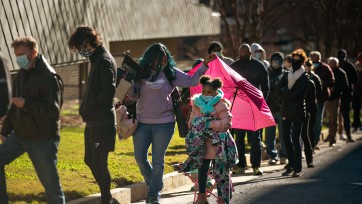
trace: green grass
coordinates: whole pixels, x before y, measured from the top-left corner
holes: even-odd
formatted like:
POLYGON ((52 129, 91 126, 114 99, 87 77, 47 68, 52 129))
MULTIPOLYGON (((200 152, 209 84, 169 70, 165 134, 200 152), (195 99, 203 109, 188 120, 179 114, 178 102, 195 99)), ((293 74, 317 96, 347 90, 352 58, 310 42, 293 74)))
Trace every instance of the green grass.
MULTIPOLYGON (((58 169, 61 182, 67 201, 82 197, 99 192, 99 189, 89 169, 83 162, 84 150, 83 132, 85 128, 66 127, 61 130, 61 139, 59 147, 58 162, 58 169)), ((24 154, 6 167, 7 185, 8 192, 12 203, 45 203, 46 199, 43 188, 39 181, 34 169, 27 155, 28 154, 24 154)), ((139 182, 143 180, 134 158, 132 138, 125 141, 116 141, 116 151, 109 154, 109 168, 112 178, 112 188, 124 186, 133 183, 139 182)), ((177 128, 166 154, 165 163, 165 174, 174 171, 171 164, 175 162, 183 162, 187 157, 185 149, 184 140, 178 136, 177 128)))

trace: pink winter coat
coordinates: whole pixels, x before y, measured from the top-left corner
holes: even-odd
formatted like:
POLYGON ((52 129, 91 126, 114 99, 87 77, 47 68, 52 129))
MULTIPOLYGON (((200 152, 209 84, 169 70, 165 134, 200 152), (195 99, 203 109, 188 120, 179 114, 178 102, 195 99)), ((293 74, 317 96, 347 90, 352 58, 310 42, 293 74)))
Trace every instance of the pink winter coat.
MULTIPOLYGON (((218 103, 214 105, 215 112, 211 113, 210 116, 212 116, 217 119, 215 120, 210 122, 209 127, 215 131, 220 132, 228 131, 231 127, 232 114, 230 112, 230 102, 226 99, 221 99, 218 103)), ((204 159, 215 159, 216 155, 216 146, 213 146, 211 142, 211 141, 210 137, 206 142, 206 149, 204 159)), ((201 112, 199 107, 193 104, 192 109, 188 122, 189 129, 191 127, 193 119, 198 116, 204 116, 201 112)))

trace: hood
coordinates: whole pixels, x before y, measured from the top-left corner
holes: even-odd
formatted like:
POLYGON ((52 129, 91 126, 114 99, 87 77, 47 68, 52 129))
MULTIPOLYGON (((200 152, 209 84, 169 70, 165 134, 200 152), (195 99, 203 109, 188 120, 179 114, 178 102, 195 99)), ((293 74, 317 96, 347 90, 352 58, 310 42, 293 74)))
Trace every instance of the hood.
POLYGON ((272 60, 276 58, 281 60, 281 66, 280 68, 284 67, 283 66, 284 58, 284 54, 280 52, 277 52, 273 53, 270 60, 270 64, 269 69, 273 71, 276 70, 271 67, 272 60))
POLYGON ((347 57, 347 53, 345 49, 340 49, 337 54, 337 57, 339 61, 346 61, 347 57))
POLYGON ((253 43, 251 46, 252 55, 255 59, 255 51, 260 50, 262 50, 262 58, 259 60, 266 60, 266 53, 262 46, 261 45, 257 43, 253 43))

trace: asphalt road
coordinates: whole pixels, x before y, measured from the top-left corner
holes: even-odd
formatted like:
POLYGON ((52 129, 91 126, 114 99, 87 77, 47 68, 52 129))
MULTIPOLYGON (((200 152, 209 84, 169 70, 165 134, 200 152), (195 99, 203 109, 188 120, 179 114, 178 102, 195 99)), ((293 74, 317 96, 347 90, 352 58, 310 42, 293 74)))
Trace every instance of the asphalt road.
POLYGON ((305 203, 309 204, 322 203, 326 203, 330 204, 335 203, 362 203, 362 140, 360 139, 353 143, 349 143, 343 146, 331 147, 326 151, 317 155, 314 159, 315 168, 306 168, 306 163, 303 159, 303 174, 300 178, 285 177, 281 176, 282 171, 273 172, 252 180, 242 183, 236 183, 234 195, 231 201, 232 204, 257 203, 279 203, 305 203))

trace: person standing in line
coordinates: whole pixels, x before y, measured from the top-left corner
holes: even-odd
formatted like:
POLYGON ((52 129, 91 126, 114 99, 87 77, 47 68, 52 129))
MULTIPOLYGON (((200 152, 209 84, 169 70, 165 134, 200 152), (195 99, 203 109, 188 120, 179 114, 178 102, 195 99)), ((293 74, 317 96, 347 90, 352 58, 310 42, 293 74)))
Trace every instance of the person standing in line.
POLYGON ((328 58, 328 63, 331 68, 332 68, 335 78, 335 84, 333 89, 332 90, 330 99, 326 101, 326 109, 329 116, 329 134, 327 138, 329 143, 329 146, 335 146, 336 142, 337 125, 338 115, 340 107, 340 103, 341 97, 349 91, 348 84, 348 78, 346 72, 342 69, 340 68, 338 59, 333 57, 329 57, 331 58, 328 58))
POLYGON ((226 57, 223 55, 223 46, 220 42, 216 41, 212 41, 209 46, 208 50, 208 54, 210 54, 214 53, 224 62, 229 66, 235 61, 232 58, 226 57))
POLYGON ((325 105, 325 101, 329 99, 331 91, 334 91, 330 89, 334 86, 334 76, 332 71, 330 67, 326 64, 321 62, 321 56, 320 52, 316 51, 312 51, 310 54, 310 57, 313 63, 314 71, 316 75, 318 75, 322 83, 322 90, 321 94, 317 97, 317 110, 314 131, 314 135, 315 139, 314 144, 314 149, 319 150, 318 144, 320 140, 321 130, 322 126, 324 109, 325 105))
POLYGON ((309 127, 313 125, 315 121, 311 117, 315 117, 315 113, 317 110, 316 88, 316 86, 312 78, 312 68, 313 64, 311 60, 309 59, 305 62, 306 72, 307 70, 309 80, 308 81, 308 87, 305 99, 306 109, 306 117, 303 124, 302 131, 302 138, 304 146, 304 151, 308 168, 312 168, 314 167, 313 160, 313 146, 314 138, 312 134, 313 134, 313 129, 309 127))
POLYGON ((281 148, 278 155, 276 148, 276 126, 273 126, 265 128, 265 133, 266 133, 265 137, 266 143, 267 153, 269 157, 268 165, 275 165, 280 158, 280 164, 286 164, 287 154, 285 147, 285 144, 283 139, 282 130, 282 121, 280 113, 281 108, 280 104, 281 100, 277 93, 277 88, 280 81, 282 77, 287 71, 283 67, 284 55, 280 52, 274 52, 271 58, 271 64, 268 70, 269 79, 270 83, 270 92, 266 101, 269 107, 278 126, 278 131, 281 148))
POLYGON ((8 62, 0 52, 0 118, 1 118, 6 115, 6 114, 10 107, 11 103, 11 99, 12 95, 11 90, 11 78, 8 68, 8 62))
POLYGON ((6 190, 5 165, 9 164, 25 152, 27 153, 44 188, 48 203, 55 204, 65 204, 65 197, 60 182, 57 167, 57 156, 60 137, 60 111, 62 103, 62 83, 60 79, 53 68, 49 65, 44 56, 38 53, 38 46, 36 40, 32 37, 21 37, 14 40, 12 44, 16 58, 16 61, 20 68, 15 77, 13 85, 13 95, 11 107, 7 114, 0 134, 0 138, 3 143, 0 146, 0 204, 6 204, 10 201, 6 190))
POLYGON ((267 68, 271 65, 270 64, 266 59, 266 53, 262 46, 260 44, 256 43, 252 43, 251 48, 252 56, 258 60, 262 62, 266 69, 267 68))
POLYGON ((302 166, 302 151, 300 142, 302 129, 306 114, 305 98, 308 88, 308 76, 303 65, 307 59, 306 53, 302 49, 298 49, 292 52, 293 63, 292 68, 289 72, 284 74, 279 84, 278 92, 282 100, 281 114, 283 121, 283 136, 284 138, 288 156, 288 166, 286 170, 282 175, 287 176, 292 174, 292 177, 297 177, 301 176, 302 166))
POLYGON ((359 52, 357 56, 357 60, 355 64, 356 69, 358 76, 358 82, 355 88, 354 94, 355 94, 353 98, 354 102, 355 105, 353 105, 354 109, 353 122, 353 132, 358 132, 361 126, 361 121, 360 117, 361 105, 362 99, 361 101, 362 93, 362 52, 359 52))
POLYGON ((98 32, 92 28, 87 26, 79 26, 74 32, 69 39, 68 44, 69 48, 78 52, 82 57, 89 58, 91 65, 84 95, 79 108, 79 112, 83 120, 86 124, 84 135, 85 147, 85 151, 84 160, 86 164, 90 169, 101 191, 101 204, 115 204, 119 202, 112 197, 110 190, 111 184, 111 177, 108 168, 108 153, 114 151, 115 147, 116 130, 115 109, 113 102, 116 86, 116 63, 113 57, 105 47, 98 32))
POLYGON ((146 203, 156 204, 160 203, 161 192, 163 185, 164 161, 165 153, 174 133, 175 123, 175 116, 173 110, 173 104, 171 94, 176 86, 185 87, 197 86, 200 77, 208 70, 208 63, 215 59, 217 55, 211 54, 205 58, 201 67, 191 76, 176 68, 176 64, 174 60, 166 46, 160 43, 154 43, 147 48, 144 53, 139 62, 141 70, 137 75, 134 87, 129 91, 129 96, 138 100, 137 105, 137 117, 138 123, 137 128, 133 135, 134 152, 136 161, 147 185, 148 189, 148 196, 146 203), (148 159, 148 149, 152 143, 152 165, 148 159))
MULTIPOLYGON (((346 136, 346 141, 349 142, 354 142, 351 135, 350 112, 351 104, 353 96, 352 92, 354 92, 357 88, 357 82, 358 78, 356 68, 355 68, 353 63, 349 62, 347 59, 347 54, 346 50, 342 49, 340 49, 337 54, 337 57, 339 61, 339 65, 346 73, 348 78, 349 86, 349 91, 344 93, 343 94, 341 98, 340 112, 339 121, 339 127, 338 131, 340 135, 343 135, 343 129, 345 130, 346 136), (343 119, 343 124, 342 122, 343 119)), ((344 137, 341 138, 345 139, 344 137)))
MULTIPOLYGON (((251 56, 251 50, 249 44, 242 44, 239 48, 240 59, 236 61, 229 66, 243 77, 250 83, 257 88, 261 90, 264 98, 267 98, 270 90, 268 72, 264 65, 258 60, 252 57, 251 56)), ((239 158, 239 162, 237 166, 233 169, 233 173, 238 174, 245 173, 246 166, 245 147, 245 134, 247 134, 248 142, 251 143, 251 156, 250 158, 254 174, 255 175, 263 175, 261 168, 260 170, 261 158, 262 145, 261 138, 261 130, 251 131, 239 129, 234 129, 239 158)))
POLYGON ((314 151, 315 143, 314 145, 315 140, 314 127, 315 125, 316 115, 318 107, 318 98, 321 94, 322 90, 322 83, 319 77, 315 74, 313 70, 314 70, 313 62, 308 57, 308 61, 306 63, 306 70, 310 78, 310 80, 312 80, 315 86, 315 88, 317 103, 315 108, 312 108, 315 106, 313 105, 310 110, 309 108, 310 111, 308 111, 309 116, 308 127, 307 133, 311 144, 312 145, 313 153, 314 151))

